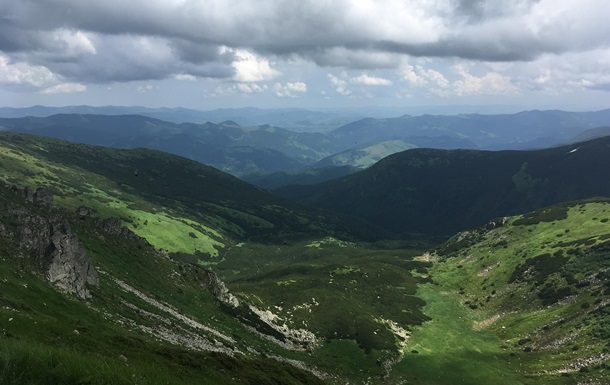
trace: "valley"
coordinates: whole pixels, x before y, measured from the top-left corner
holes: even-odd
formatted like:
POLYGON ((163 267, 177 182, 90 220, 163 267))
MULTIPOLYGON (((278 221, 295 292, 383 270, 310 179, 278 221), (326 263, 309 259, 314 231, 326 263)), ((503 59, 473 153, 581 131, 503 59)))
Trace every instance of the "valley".
POLYGON ((610 297, 608 254, 610 202, 601 196, 608 196, 603 157, 609 145, 605 138, 554 149, 528 152, 489 152, 469 150, 410 150, 388 157, 364 171, 300 191, 300 203, 274 195, 213 168, 185 158, 153 150, 100 147, 14 133, 0 133, 0 167, 2 174, 0 229, 0 382, 8 384, 136 384, 228 383, 259 384, 550 384, 604 384, 610 382, 608 335, 610 297), (432 186, 455 197, 445 203, 439 199, 417 202, 422 211, 415 216, 396 209, 409 202, 389 180, 420 189, 418 183, 454 182, 438 176, 451 174, 467 181, 454 187, 432 186), (311 191, 327 194, 338 184, 346 186, 333 192, 342 199, 317 198, 333 205, 313 208, 311 191), (430 223, 407 231, 397 223, 430 223), (461 209, 481 213, 475 220, 459 213, 461 209), (477 208, 463 198, 469 194, 477 204, 497 203, 477 208), (371 220, 366 210, 390 221, 371 220), (445 212, 445 218, 433 218, 434 211, 445 212), (354 206, 338 211, 340 202, 354 206), (399 179, 400 173, 419 177, 399 179))

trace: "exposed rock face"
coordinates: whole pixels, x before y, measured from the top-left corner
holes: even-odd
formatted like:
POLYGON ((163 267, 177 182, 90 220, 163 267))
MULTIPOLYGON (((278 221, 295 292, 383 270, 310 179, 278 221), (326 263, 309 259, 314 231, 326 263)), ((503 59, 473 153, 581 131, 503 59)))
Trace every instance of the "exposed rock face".
POLYGON ((91 217, 93 214, 93 209, 89 207, 85 206, 79 206, 76 210, 76 214, 82 218, 89 217, 91 217))
POLYGON ((69 224, 55 212, 40 206, 51 206, 53 197, 44 189, 39 189, 33 194, 30 189, 19 190, 13 187, 12 191, 25 200, 22 204, 15 202, 6 202, 4 213, 0 213, 0 220, 8 220, 0 225, 0 236, 10 239, 23 256, 28 256, 43 273, 46 279, 61 292, 72 294, 84 299, 92 297, 86 284, 98 286, 99 282, 97 272, 86 255, 85 250, 71 231, 69 224))
POLYGON ((225 285, 213 271, 203 269, 193 266, 185 266, 201 287, 209 291, 222 303, 232 308, 237 308, 240 304, 237 298, 232 294, 229 291, 225 285))
POLYGON ((34 192, 29 188, 20 189, 15 186, 11 186, 11 190, 18 195, 19 195, 29 202, 47 205, 48 206, 53 206, 53 196, 50 191, 44 188, 39 188, 34 192))
POLYGON ((239 306, 239 302, 237 298, 232 294, 229 291, 225 285, 218 277, 215 273, 209 270, 206 270, 205 273, 208 283, 208 290, 221 302, 225 304, 234 308, 239 306))
POLYGON ((87 288, 87 284, 95 286, 99 286, 99 280, 97 272, 86 255, 85 250, 76 237, 70 232, 69 227, 53 229, 50 238, 50 242, 44 259, 47 280, 56 287, 59 291, 75 295, 81 298, 90 298, 91 294, 87 288))
POLYGON ((127 237, 131 237, 135 235, 132 231, 123 226, 121 220, 117 218, 109 218, 102 221, 102 230, 108 234, 115 235, 119 235, 127 237))

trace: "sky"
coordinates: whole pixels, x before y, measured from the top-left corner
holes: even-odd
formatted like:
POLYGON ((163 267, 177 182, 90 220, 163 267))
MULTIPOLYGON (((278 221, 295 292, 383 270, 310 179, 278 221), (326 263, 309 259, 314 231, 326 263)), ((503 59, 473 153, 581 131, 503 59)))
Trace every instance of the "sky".
POLYGON ((0 106, 128 105, 206 109, 252 106, 264 108, 285 107, 325 108, 374 106, 459 105, 504 105, 528 108, 587 110, 610 108, 610 4, 605 0, 298 0, 111 0, 95 1, 73 0, 0 0, 0 106))

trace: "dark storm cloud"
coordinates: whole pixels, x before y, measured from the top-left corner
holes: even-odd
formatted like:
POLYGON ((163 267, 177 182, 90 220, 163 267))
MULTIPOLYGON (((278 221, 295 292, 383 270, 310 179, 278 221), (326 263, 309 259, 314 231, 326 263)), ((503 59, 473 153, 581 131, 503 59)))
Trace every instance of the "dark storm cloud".
POLYGON ((11 59, 45 67, 67 79, 99 82, 165 78, 180 72, 205 77, 228 78, 235 74, 234 51, 240 49, 281 58, 300 57, 324 66, 339 66, 351 69, 390 68, 397 65, 396 55, 435 57, 451 57, 487 61, 529 61, 548 53, 562 53, 608 46, 609 24, 596 8, 603 7, 603 0, 583 0, 579 2, 540 0, 517 0, 509 2, 471 0, 426 2, 391 0, 381 2, 370 0, 337 0, 332 2, 275 0, 259 1, 132 0, 127 2, 116 0, 93 1, 73 0, 0 0, 3 17, 0 29, 0 54, 9 55, 11 59))
POLYGON ((540 2, 540 0, 511 0, 510 2, 493 0, 459 0, 454 2, 455 6, 453 14, 455 18, 463 18, 470 22, 475 22, 508 16, 514 14, 522 14, 528 12, 532 6, 540 2))

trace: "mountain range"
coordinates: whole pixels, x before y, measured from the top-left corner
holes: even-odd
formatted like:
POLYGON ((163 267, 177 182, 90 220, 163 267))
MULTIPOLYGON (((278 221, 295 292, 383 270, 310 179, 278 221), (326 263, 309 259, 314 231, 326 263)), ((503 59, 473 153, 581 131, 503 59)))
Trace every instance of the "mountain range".
POLYGON ((398 234, 425 234, 435 236, 447 236, 469 227, 480 226, 492 218, 530 211, 536 208, 564 201, 610 195, 610 182, 605 164, 610 161, 610 136, 595 140, 543 150, 519 151, 442 150, 428 149, 413 149, 391 155, 365 170, 317 185, 280 187, 273 192, 305 204, 357 215, 398 234))
MULTIPOLYGON (((608 240, 610 236, 610 188, 607 168, 610 139, 606 137, 543 150, 495 151, 416 148, 390 155, 366 169, 317 185, 283 187, 271 193, 219 170, 187 158, 155 150, 102 147, 13 132, 0 133, 0 272, 0 384, 229 384, 435 384, 562 385, 610 383, 608 240)), ((172 130, 188 130, 192 125, 168 125, 150 118, 132 117, 134 124, 114 127, 124 139, 149 125, 171 139, 172 130)), ((104 118, 75 115, 82 121, 66 130, 71 135, 91 123, 92 133, 104 118)), ((28 126, 37 134, 51 126, 31 120, 28 126)), ((235 123, 225 122, 223 129, 240 129, 235 123)), ((100 134, 95 140, 111 140, 100 134)))
MULTIPOLYGON (((40 117, 3 118, 0 122, 0 130, 47 136, 81 143, 102 145, 120 148, 147 148, 161 150, 190 158, 252 181, 249 175, 337 166, 368 167, 385 156, 411 148, 466 149, 487 149, 491 150, 544 148, 569 142, 585 131, 610 124, 610 110, 591 112, 550 111, 527 111, 516 114, 498 115, 467 114, 451 116, 432 115, 412 116, 407 115, 397 118, 367 118, 313 132, 301 132, 266 124, 251 126, 238 124, 233 120, 226 120, 216 123, 202 122, 193 115, 183 115, 198 122, 175 123, 141 115, 62 114, 40 117)), ((74 111, 91 110, 98 112, 115 113, 131 109, 124 107, 93 108, 73 107, 74 111)), ((269 114, 283 114, 288 119, 298 119, 305 110, 269 110, 269 114)), ((52 112, 51 108, 31 108, 33 113, 52 112)), ((227 111, 227 116, 239 117, 241 111, 227 111)))

